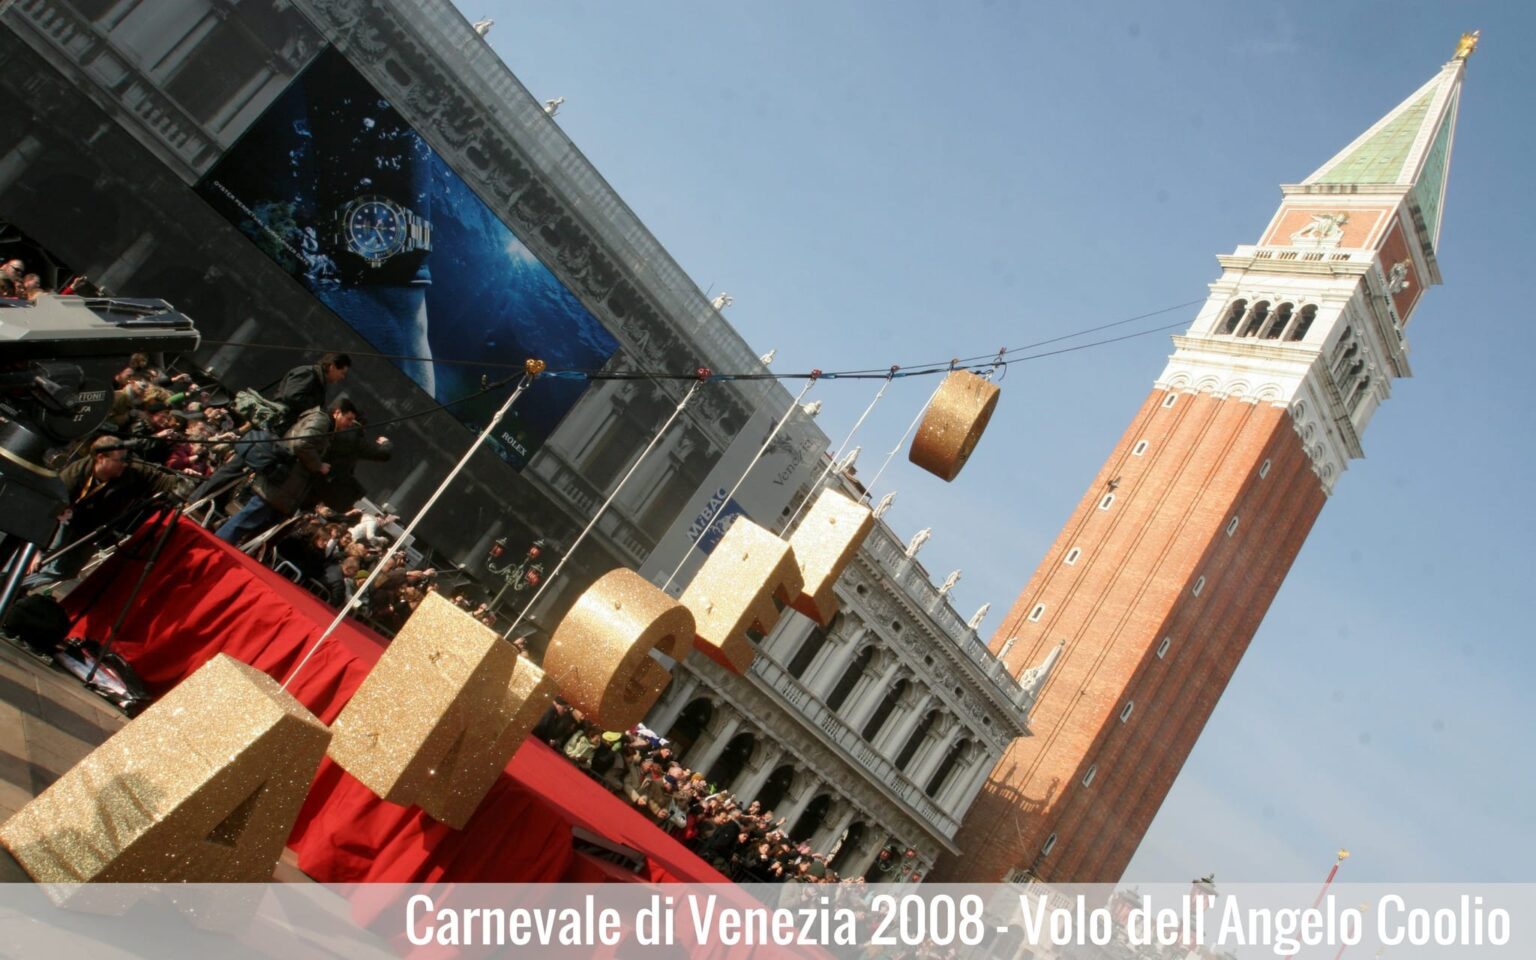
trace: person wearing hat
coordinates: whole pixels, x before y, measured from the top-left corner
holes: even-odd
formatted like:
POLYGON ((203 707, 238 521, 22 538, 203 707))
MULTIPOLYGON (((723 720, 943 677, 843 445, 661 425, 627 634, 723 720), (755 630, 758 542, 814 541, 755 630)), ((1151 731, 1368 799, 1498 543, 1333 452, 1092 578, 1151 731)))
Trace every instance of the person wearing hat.
MULTIPOLYGON (((176 477, 132 460, 128 444, 119 437, 109 435, 99 437, 92 443, 90 456, 71 463, 59 474, 68 495, 69 508, 64 513, 50 549, 57 549, 110 527, 124 529, 136 509, 156 494, 172 494, 179 488, 176 477)), ((87 561, 97 538, 93 536, 67 552, 54 558, 29 575, 22 583, 26 589, 33 590, 72 578, 87 561)))

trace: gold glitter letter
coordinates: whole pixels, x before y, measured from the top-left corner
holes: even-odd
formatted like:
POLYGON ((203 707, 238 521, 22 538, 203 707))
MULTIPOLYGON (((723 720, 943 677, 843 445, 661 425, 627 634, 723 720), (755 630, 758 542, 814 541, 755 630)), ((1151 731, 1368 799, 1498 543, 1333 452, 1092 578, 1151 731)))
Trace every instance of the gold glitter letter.
POLYGON ((874 526, 872 510, 832 489, 824 489, 789 540, 803 580, 803 587, 792 604, 798 611, 824 627, 839 608, 833 586, 874 526))
POLYGON ((701 651, 734 673, 742 673, 752 662, 756 655, 749 634, 765 635, 779 619, 780 610, 800 595, 804 583, 791 545, 744 517, 737 517, 682 595, 681 601, 692 613, 697 624, 696 640, 701 651))
POLYGON ((933 397, 918 430, 909 453, 910 461, 946 481, 953 481, 972 453, 995 408, 999 393, 998 386, 969 371, 952 371, 942 382, 933 397))
POLYGON ((602 576, 580 596, 555 631, 543 662, 548 673, 558 679, 562 696, 607 730, 625 730, 641 720, 671 680, 671 673, 648 655, 654 648, 678 661, 686 657, 691 649, 695 620, 687 609, 633 571, 618 568, 602 576))
POLYGON ((403 805, 417 805, 432 817, 458 830, 463 828, 529 731, 553 699, 556 685, 533 663, 519 659, 516 649, 475 618, 435 592, 428 594, 336 719, 330 757, 384 800, 403 805))
MULTIPOLYGON (((216 656, 89 755, 0 827, 0 842, 39 883, 269 882, 330 738, 330 731, 268 676, 223 654, 216 656)), ((130 905, 130 897, 85 897, 84 908, 116 913, 130 905)))

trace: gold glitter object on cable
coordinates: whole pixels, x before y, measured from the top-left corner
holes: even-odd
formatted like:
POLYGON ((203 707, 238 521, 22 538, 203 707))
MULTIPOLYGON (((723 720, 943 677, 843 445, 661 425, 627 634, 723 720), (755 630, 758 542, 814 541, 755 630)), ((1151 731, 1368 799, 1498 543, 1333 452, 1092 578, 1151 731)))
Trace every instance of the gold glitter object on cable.
POLYGON ((997 404, 1000 390, 997 385, 971 372, 959 370, 950 372, 937 389, 921 422, 909 452, 909 461, 946 481, 952 481, 959 473, 973 452, 997 404))
POLYGON ((830 621, 840 607, 833 586, 874 526, 872 510, 833 489, 824 489, 789 540, 803 581, 802 589, 792 603, 795 609, 824 627, 830 621))
MULTIPOLYGON (((217 882, 268 883, 332 734, 270 676, 220 653, 94 751, 0 827, 0 841, 34 880, 44 884, 217 882)), ((85 897, 85 909, 115 913, 127 908, 133 899, 124 887, 122 897, 85 897)), ((67 896, 69 887, 49 887, 51 897, 67 896)))
POLYGON ((458 753, 446 758, 425 790, 416 801, 429 815, 455 829, 462 829, 469 821, 518 749, 553 701, 558 691, 555 680, 525 657, 519 657, 497 709, 483 719, 485 730, 469 729, 454 746, 458 753))
POLYGON ((779 619, 781 609, 799 596, 804 582, 791 545, 745 517, 737 517, 680 598, 696 620, 696 642, 701 652, 738 675, 749 667, 756 655, 750 635, 765 636, 779 619))
POLYGON ((525 736, 553 698, 554 684, 534 664, 519 660, 517 649, 468 613, 438 594, 429 592, 333 723, 334 737, 328 752, 332 759, 385 801, 418 806, 437 820, 457 829, 463 828, 525 736))
POLYGON ((689 610, 633 571, 618 568, 599 578, 579 597, 554 632, 543 662, 546 672, 557 679, 562 696, 606 730, 625 730, 639 722, 671 681, 671 673, 650 657, 652 648, 678 661, 689 654, 695 629, 694 618, 689 610))

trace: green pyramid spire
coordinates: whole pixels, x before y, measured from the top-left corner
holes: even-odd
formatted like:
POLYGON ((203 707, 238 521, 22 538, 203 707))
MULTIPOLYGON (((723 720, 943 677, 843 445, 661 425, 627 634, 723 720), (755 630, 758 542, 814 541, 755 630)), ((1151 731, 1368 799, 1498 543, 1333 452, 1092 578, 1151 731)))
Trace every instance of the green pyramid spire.
POLYGON ((1423 216, 1430 248, 1437 245, 1447 170, 1450 157, 1465 58, 1460 56, 1445 65, 1440 72, 1304 181, 1303 186, 1317 186, 1328 192, 1340 186, 1354 186, 1365 192, 1385 188, 1405 189, 1423 216))
POLYGON ((1323 183, 1396 184, 1402 169, 1422 125, 1435 91, 1430 90, 1419 96, 1407 109, 1396 115, 1319 177, 1309 182, 1323 183))

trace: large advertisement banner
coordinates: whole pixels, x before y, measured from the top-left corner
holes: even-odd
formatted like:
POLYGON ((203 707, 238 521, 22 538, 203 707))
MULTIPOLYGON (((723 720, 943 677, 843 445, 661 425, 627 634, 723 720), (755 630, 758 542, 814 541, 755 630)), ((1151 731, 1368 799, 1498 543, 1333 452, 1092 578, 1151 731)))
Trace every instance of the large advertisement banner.
MULTIPOLYGON (((484 377, 503 379, 531 355, 544 359, 552 370, 600 368, 619 347, 616 339, 338 52, 328 48, 304 71, 197 186, 200 194, 314 295, 399 366, 428 394, 445 403, 476 392, 484 377)), ((518 402, 493 441, 502 458, 520 469, 587 389, 584 380, 545 380, 518 402)), ((503 398, 499 393, 452 407, 470 428, 482 427, 503 398)))
POLYGON ((735 520, 743 515, 774 531, 787 505, 801 488, 807 485, 821 468, 826 441, 817 428, 797 411, 748 473, 747 467, 777 425, 775 417, 759 408, 718 462, 641 567, 640 573, 658 583, 665 582, 682 560, 676 584, 687 584, 735 520))

